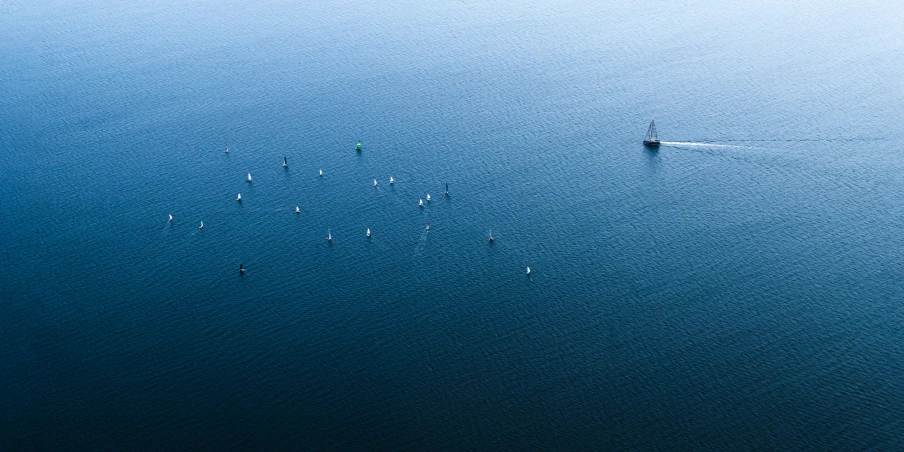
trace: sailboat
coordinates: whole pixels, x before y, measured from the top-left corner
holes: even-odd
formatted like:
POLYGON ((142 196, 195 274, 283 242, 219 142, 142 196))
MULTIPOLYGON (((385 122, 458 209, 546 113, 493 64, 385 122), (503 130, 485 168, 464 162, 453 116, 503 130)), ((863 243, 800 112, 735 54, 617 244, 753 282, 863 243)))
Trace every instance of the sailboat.
POLYGON ((172 214, 169 214, 169 217, 168 221, 171 222, 173 221, 173 218, 172 214))
POLYGON ((488 239, 490 243, 494 243, 494 240, 491 229, 489 233, 489 237, 488 239))
POLYGON ((321 168, 319 171, 319 176, 323 177, 321 176, 323 176, 323 172, 321 168))
POLYGON ((237 197, 237 201, 240 202, 242 201, 242 198, 240 192, 237 197))
POLYGON ((203 229, 204 225, 202 220, 200 223, 200 225, 198 229, 203 229))
POLYGON ((427 201, 430 202, 431 202, 431 198, 429 194, 427 194, 426 197, 427 201))
POLYGON ((246 181, 250 183, 252 182, 252 178, 250 173, 248 173, 246 181))
POLYGON ((283 168, 288 168, 287 159, 284 155, 284 161, 282 165, 283 168))
POLYGON ((229 153, 228 143, 225 147, 224 153, 228 153, 227 154, 229 153))
POLYGON ((526 272, 527 275, 530 275, 531 271, 529 266, 528 265, 526 272))
POLYGON ((389 182, 391 185, 394 184, 394 180, 392 176, 389 178, 389 182))
POLYGON ((378 186, 376 185, 378 184, 376 179, 374 179, 373 184, 374 187, 378 186))
POLYGON ((424 205, 423 201, 421 198, 419 201, 419 207, 423 207, 424 205))
POLYGON ((425 230, 430 230, 430 223, 428 220, 426 224, 425 230))
POLYGON ((448 196, 449 192, 448 185, 448 183, 445 183, 445 190, 444 195, 448 196))
POLYGON ((299 206, 296 206, 295 213, 299 214, 300 213, 300 209, 299 206))
POLYGON ((327 240, 328 242, 332 242, 333 239, 332 238, 330 230, 328 228, 328 235, 327 240))
POLYGON ((362 145, 360 141, 358 141, 356 145, 356 151, 361 151, 361 147, 362 145))
POLYGON ((243 267, 243 264, 240 264, 239 272, 240 274, 244 274, 245 270, 243 267))
POLYGON ((651 122, 646 135, 643 141, 643 145, 650 147, 659 147, 660 143, 656 134, 655 121, 651 121, 651 122))
POLYGON ((366 232, 366 237, 368 237, 368 239, 371 235, 370 229, 368 228, 366 232))

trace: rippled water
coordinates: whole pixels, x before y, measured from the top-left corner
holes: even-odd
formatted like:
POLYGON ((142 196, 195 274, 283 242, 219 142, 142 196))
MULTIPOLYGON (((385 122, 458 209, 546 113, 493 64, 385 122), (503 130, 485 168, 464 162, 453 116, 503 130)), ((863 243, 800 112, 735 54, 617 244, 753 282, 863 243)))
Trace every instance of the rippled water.
POLYGON ((244 447, 471 449, 900 449, 904 419, 904 301, 902 224, 904 81, 904 8, 896 2, 704 2, 672 6, 627 2, 288 2, 11 2, 0 6, 0 233, 0 384, 3 448, 240 448, 244 447), (650 119, 656 118, 663 145, 656 152, 639 145, 650 119))

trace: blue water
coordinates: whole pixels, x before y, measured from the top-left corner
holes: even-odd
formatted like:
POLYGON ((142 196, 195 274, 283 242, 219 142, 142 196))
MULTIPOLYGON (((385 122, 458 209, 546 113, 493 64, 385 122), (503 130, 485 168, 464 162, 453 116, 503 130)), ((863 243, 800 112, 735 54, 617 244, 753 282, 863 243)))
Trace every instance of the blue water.
POLYGON ((0 443, 2 449, 98 448, 523 449, 904 449, 904 158, 904 32, 900 2, 757 2, 704 0, 671 6, 638 2, 470 2, 274 1, 13 2, 0 5, 0 443), (655 152, 639 144, 651 118, 665 143, 655 152))

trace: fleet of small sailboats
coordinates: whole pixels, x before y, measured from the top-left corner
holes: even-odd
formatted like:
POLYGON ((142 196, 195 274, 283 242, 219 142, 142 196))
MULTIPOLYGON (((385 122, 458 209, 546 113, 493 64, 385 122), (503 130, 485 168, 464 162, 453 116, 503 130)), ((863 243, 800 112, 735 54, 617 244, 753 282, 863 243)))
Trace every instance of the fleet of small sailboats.
MULTIPOLYGON (((651 121, 649 128, 643 142, 645 146, 658 147, 660 143, 656 134, 655 122, 651 121)), ((443 194, 449 196, 449 185, 446 181, 443 194)), ((288 169, 287 156, 283 157, 282 167, 288 169)), ((494 243, 494 237, 490 229, 488 237, 489 243, 494 243)), ((330 228, 326 240, 332 244, 333 240, 330 228)), ((360 140, 356 145, 356 150, 360 152, 363 149, 360 140)), ((245 271, 243 264, 239 264, 239 273, 244 275, 245 271)), ((425 230, 429 231, 431 227, 430 220, 426 221, 425 230)), ((367 238, 371 238, 371 230, 367 227, 365 235, 367 238)), ((248 183, 252 183, 252 176, 249 171, 246 180, 248 183)), ((419 207, 424 208, 424 200, 420 198, 418 203, 419 207)), ((429 192, 426 196, 427 203, 433 201, 429 192)), ((239 192, 235 201, 242 202, 242 196, 239 192)), ((168 214, 168 222, 173 222, 174 218, 172 214, 168 214)), ((295 213, 300 215, 300 206, 295 206, 295 213)), ((529 265, 526 269, 526 275, 530 276, 531 272, 529 265)), ((390 175, 389 180, 390 185, 394 184, 394 178, 390 175)), ((374 188, 378 186, 378 180, 374 178, 373 183, 374 188)), ((204 228, 204 224, 202 220, 198 228, 200 230, 204 228)), ((321 178, 323 175, 323 170, 319 169, 318 174, 321 178)), ((224 153, 229 153, 228 144, 224 149, 224 153)))

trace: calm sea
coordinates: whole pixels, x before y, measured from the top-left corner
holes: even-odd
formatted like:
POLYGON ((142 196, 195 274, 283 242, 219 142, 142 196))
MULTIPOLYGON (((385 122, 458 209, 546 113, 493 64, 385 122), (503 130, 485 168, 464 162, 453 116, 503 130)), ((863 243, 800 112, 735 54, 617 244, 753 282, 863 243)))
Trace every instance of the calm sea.
POLYGON ((689 2, 508 1, 59 1, 11 0, 0 9, 0 449, 469 449, 904 450, 904 83, 904 6, 901 2, 700 0, 689 2), (639 143, 653 118, 664 143, 656 152, 639 143))

